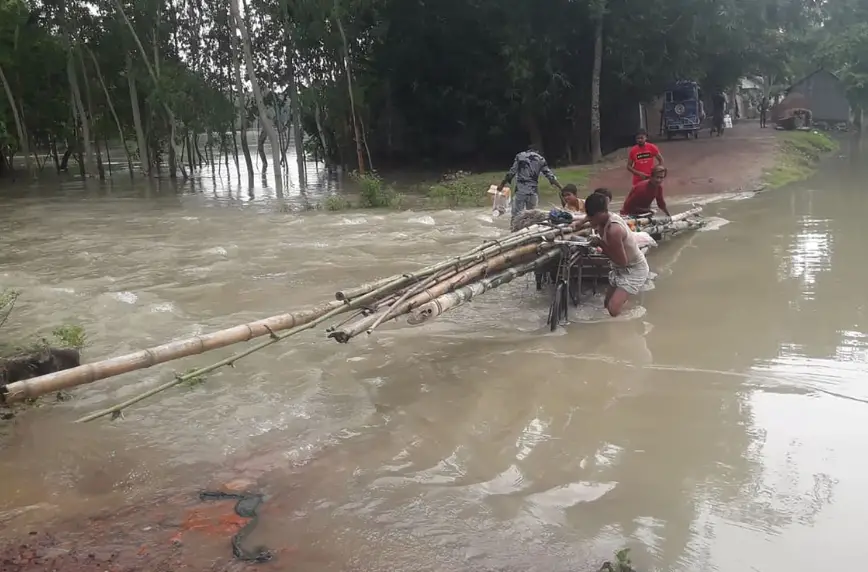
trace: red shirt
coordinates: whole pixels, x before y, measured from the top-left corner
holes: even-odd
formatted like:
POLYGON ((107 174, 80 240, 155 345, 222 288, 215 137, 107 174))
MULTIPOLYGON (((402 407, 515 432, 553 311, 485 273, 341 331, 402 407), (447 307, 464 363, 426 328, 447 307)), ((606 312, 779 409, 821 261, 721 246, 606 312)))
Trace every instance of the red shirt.
POLYGON ((662 209, 666 208, 665 202, 663 196, 663 188, 662 184, 655 189, 650 185, 650 181, 644 180, 634 186, 625 200, 621 210, 621 215, 631 215, 644 213, 649 211, 652 201, 656 200, 658 207, 662 209))
MULTIPOLYGON (((650 176, 655 163, 655 157, 660 155, 658 147, 652 143, 646 142, 644 146, 634 145, 629 152, 629 160, 632 164, 634 169, 648 176, 650 176)), ((645 179, 633 174, 633 186, 645 179)))

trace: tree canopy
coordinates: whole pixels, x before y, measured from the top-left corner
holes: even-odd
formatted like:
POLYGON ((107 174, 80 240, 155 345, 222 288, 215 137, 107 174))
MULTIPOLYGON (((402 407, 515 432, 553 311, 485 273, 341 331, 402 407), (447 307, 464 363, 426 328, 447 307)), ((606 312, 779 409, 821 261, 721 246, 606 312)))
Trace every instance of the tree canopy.
POLYGON ((856 100, 868 97, 868 0, 647 0, 436 0, 239 0, 237 18, 228 4, 207 0, 0 0, 0 169, 9 168, 11 156, 24 157, 32 171, 42 168, 37 150, 53 155, 56 169, 66 169, 72 157, 81 173, 102 174, 106 140, 123 141, 136 172, 188 176, 204 163, 239 158, 238 140, 248 158, 246 140, 233 134, 259 117, 273 148, 284 151, 294 130, 299 148, 331 163, 361 170, 392 165, 504 160, 531 141, 542 147, 551 162, 577 161, 589 157, 593 116, 599 109, 599 130, 604 150, 618 145, 613 128, 629 107, 654 98, 674 79, 693 79, 710 88, 730 88, 741 76, 754 75, 781 83, 808 67, 825 66, 841 75, 856 100), (599 98, 592 107, 592 83, 598 83, 599 98), (594 80, 595 55, 599 56, 599 75, 594 80))

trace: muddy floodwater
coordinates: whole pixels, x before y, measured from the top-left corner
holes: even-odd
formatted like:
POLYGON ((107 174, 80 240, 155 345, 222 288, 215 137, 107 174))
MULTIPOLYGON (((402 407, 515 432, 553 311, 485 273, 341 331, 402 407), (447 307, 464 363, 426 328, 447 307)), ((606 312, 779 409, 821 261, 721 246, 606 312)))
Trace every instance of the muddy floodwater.
MULTIPOLYGON (((583 571, 627 545, 638 570, 668 572, 724 571, 815 572, 868 558, 861 526, 868 509, 868 335, 867 194, 856 166, 835 159, 818 178, 795 187, 748 196, 704 197, 712 228, 662 244, 648 256, 657 282, 621 319, 607 318, 600 298, 589 299, 566 328, 552 335, 544 328, 548 299, 523 278, 419 328, 398 323, 340 346, 319 329, 275 346, 209 377, 205 386, 178 388, 127 410, 123 419, 73 426, 70 421, 170 379, 173 374, 230 355, 223 350, 80 388, 71 401, 29 410, 9 426, 0 446, 0 517, 6 540, 38 530, 75 534, 77 524, 97 516, 117 529, 95 528, 87 535, 92 546, 124 544, 118 530, 181 553, 191 571, 232 565, 228 536, 171 546, 173 502, 237 479, 267 496, 251 541, 277 550, 277 558, 262 570, 398 572, 481 570, 583 571)), ((0 200, 0 280, 24 292, 4 336, 44 333, 63 321, 83 324, 90 341, 84 356, 92 360, 219 329, 332 298, 337 289, 430 263, 504 233, 506 220, 492 220, 486 209, 422 212, 291 213, 267 193, 252 197, 205 183, 197 188, 145 190, 118 183, 111 189, 70 185, 58 193, 39 188, 0 200)))

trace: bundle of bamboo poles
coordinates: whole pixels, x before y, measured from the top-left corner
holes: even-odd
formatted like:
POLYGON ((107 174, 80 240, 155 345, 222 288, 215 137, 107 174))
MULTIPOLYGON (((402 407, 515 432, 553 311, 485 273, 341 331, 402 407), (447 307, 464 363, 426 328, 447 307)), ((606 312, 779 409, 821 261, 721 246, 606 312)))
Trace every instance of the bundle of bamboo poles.
MULTIPOLYGON (((488 241, 463 254, 409 273, 396 275, 335 293, 335 300, 306 310, 284 314, 205 335, 173 342, 121 356, 6 385, 0 388, 1 401, 12 403, 108 378, 267 335, 267 340, 209 366, 188 373, 111 408, 89 415, 79 421, 87 421, 110 414, 115 414, 135 403, 180 383, 206 374, 289 337, 333 320, 341 320, 325 329, 329 337, 343 344, 364 332, 370 334, 383 324, 405 316, 410 324, 421 324, 469 301, 480 294, 552 264, 561 252, 559 244, 565 240, 577 241, 578 246, 588 248, 585 237, 591 232, 580 219, 572 224, 534 224, 497 240, 488 241)), ((639 219, 633 225, 635 230, 675 228, 680 225, 690 225, 689 219, 701 210, 696 208, 673 217, 639 219)))

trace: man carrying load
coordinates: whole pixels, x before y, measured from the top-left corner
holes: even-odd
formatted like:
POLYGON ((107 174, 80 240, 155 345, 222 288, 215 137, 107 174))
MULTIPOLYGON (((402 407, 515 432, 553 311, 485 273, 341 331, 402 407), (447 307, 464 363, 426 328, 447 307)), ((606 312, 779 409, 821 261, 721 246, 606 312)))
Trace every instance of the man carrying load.
POLYGON ((516 186, 513 196, 511 219, 511 230, 516 231, 515 225, 519 214, 526 209, 533 209, 537 207, 539 199, 538 187, 540 174, 546 177, 550 183, 560 191, 562 188, 555 175, 547 164, 546 159, 531 146, 528 150, 518 153, 515 157, 513 164, 498 187, 498 193, 515 178, 516 186))

